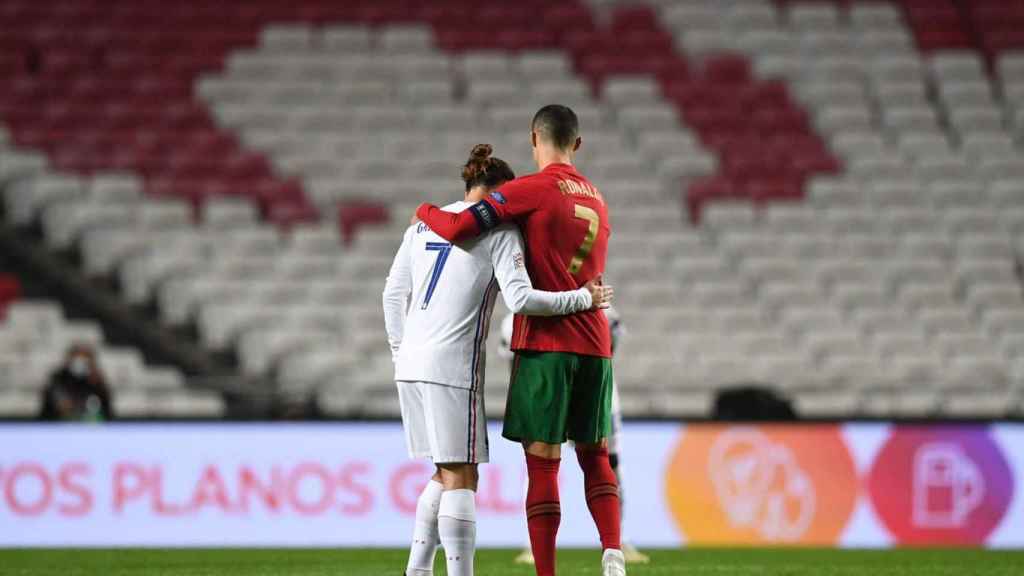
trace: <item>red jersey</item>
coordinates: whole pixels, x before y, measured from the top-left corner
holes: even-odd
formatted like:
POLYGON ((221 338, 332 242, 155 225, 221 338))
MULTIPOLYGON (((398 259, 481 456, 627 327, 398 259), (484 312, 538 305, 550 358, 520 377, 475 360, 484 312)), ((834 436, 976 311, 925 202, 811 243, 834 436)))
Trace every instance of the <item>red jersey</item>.
MULTIPOLYGON (((459 242, 483 233, 503 222, 514 221, 519 225, 526 245, 526 266, 535 288, 548 291, 574 290, 604 273, 608 242, 611 230, 606 204, 600 192, 570 164, 548 165, 543 171, 508 182, 468 210, 457 214, 448 213, 428 204, 421 205, 416 215, 434 231, 451 242, 459 242)), ((512 349, 572 353, 611 358, 611 338, 606 316, 599 311, 588 311, 574 315, 557 317, 516 316, 512 344, 512 349)))

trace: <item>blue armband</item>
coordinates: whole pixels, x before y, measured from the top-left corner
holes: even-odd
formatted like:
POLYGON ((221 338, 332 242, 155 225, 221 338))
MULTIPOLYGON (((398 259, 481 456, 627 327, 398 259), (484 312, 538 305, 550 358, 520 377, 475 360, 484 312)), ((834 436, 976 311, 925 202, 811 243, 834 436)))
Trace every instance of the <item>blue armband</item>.
POLYGON ((499 224, 499 219, 496 211, 487 201, 480 201, 469 208, 477 223, 482 233, 488 232, 494 228, 499 224))

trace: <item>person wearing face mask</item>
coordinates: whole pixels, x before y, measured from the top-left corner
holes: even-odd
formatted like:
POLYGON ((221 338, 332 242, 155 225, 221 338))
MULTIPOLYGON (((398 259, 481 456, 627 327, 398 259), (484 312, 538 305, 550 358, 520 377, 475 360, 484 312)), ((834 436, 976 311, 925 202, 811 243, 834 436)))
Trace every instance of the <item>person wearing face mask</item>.
POLYGON ((94 351, 89 345, 77 344, 69 348, 62 366, 51 375, 49 384, 44 391, 43 408, 40 416, 41 420, 101 422, 113 419, 110 393, 103 375, 98 365, 94 351))

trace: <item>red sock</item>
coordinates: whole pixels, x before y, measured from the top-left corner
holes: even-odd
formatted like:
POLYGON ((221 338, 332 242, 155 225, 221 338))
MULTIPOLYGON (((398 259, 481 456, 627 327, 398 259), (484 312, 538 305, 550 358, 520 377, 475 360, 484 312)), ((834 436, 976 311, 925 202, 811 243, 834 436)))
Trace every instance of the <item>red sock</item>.
POLYGON ((526 458, 529 481, 526 502, 526 510, 531 546, 535 561, 536 572, 538 576, 555 576, 555 561, 556 539, 561 517, 558 483, 558 475, 560 459, 547 459, 526 453, 526 458))
POLYGON ((587 504, 599 533, 603 549, 621 549, 621 515, 618 482, 609 462, 609 454, 606 448, 582 450, 577 447, 577 456, 584 475, 587 504))

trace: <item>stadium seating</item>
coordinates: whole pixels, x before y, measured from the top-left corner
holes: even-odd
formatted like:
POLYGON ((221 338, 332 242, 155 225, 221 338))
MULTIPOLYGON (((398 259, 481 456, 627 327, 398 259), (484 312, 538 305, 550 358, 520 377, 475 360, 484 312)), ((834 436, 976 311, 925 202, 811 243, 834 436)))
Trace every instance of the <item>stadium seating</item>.
POLYGON ((226 410, 220 393, 202 392, 185 388, 182 373, 171 367, 147 366, 136 349, 106 346, 101 329, 92 322, 66 320, 59 304, 40 300, 19 300, 9 304, 4 321, 0 325, 0 417, 34 417, 40 412, 43 388, 47 385, 50 374, 59 367, 69 346, 80 343, 89 344, 97 350, 99 363, 113 395, 115 416, 119 418, 170 418, 221 417, 226 410))
MULTIPOLYGON (((128 303, 156 302, 161 319, 170 325, 195 324, 204 346, 236 352, 242 372, 275 377, 282 395, 319 395, 321 407, 333 415, 395 415, 389 354, 384 343, 379 293, 402 230, 417 202, 459 200, 458 165, 476 142, 490 142, 519 174, 532 171, 527 135, 529 117, 541 103, 570 103, 582 118, 584 145, 577 162, 610 200, 614 230, 608 268, 629 333, 616 366, 628 415, 706 415, 715 389, 734 382, 765 382, 786 389, 806 415, 995 416, 1021 412, 1024 389, 1024 315, 1018 260, 1024 245, 1024 159, 1024 66, 1017 3, 996 1, 722 2, 715 0, 512 4, 450 0, 420 5, 397 1, 333 4, 301 0, 170 11, 189 26, 137 53, 111 41, 128 22, 150 25, 158 4, 117 9, 118 19, 101 27, 99 2, 80 14, 70 3, 14 4, 0 13, 2 27, 37 31, 10 36, 12 45, 41 47, 42 53, 0 58, 0 66, 21 78, 0 96, 1 137, 19 152, 0 155, 0 179, 16 177, 4 198, 9 219, 39 223, 53 249, 76 248, 89 274, 117 277, 128 303), (105 63, 126 68, 123 77, 74 55, 51 25, 63 18, 92 23, 89 46, 114 48, 105 63), (109 117, 84 121, 98 101, 108 104, 109 117)), ((495 356, 492 334, 488 412, 502 411, 507 365, 495 356)))
MULTIPOLYGON (((700 300, 709 270, 726 290, 710 289, 717 299, 733 290, 726 308, 750 307, 767 324, 727 328, 724 346, 697 327, 688 349, 697 365, 719 354, 747 359, 743 378, 793 384, 802 412, 918 416, 936 413, 998 415, 1014 411, 1019 393, 1019 359, 1007 350, 1017 333, 992 328, 984 319, 1020 314, 1021 285, 1016 268, 1020 247, 1019 211, 1021 164, 1016 128, 1002 119, 1015 100, 999 97, 1004 76, 989 77, 984 56, 994 59, 997 69, 1012 68, 1013 55, 979 51, 960 34, 967 26, 940 2, 877 3, 722 3, 708 2, 662 3, 662 20, 676 23, 677 41, 691 51, 737 51, 749 57, 758 76, 782 80, 810 112, 813 123, 845 165, 846 171, 812 177, 807 187, 808 203, 752 209, 744 203, 709 207, 699 230, 707 245, 716 246, 720 262, 680 262, 680 266, 694 265, 689 301, 701 307, 694 315, 715 317, 700 300), (743 351, 747 330, 759 345, 743 351), (774 336, 773 346, 764 346, 764 335, 774 336)), ((693 185, 704 196, 737 196, 734 188, 715 181, 693 185)))

